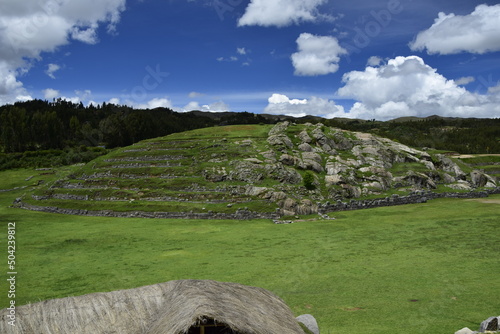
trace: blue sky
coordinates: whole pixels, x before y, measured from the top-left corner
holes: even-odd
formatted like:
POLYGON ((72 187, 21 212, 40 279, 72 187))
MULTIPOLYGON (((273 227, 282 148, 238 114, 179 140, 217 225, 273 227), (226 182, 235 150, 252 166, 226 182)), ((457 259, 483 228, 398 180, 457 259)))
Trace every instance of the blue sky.
POLYGON ((3 0, 0 4, 0 105, 32 98, 48 99, 61 98, 86 104, 108 102, 141 108, 168 107, 178 111, 198 109, 217 112, 224 110, 310 116, 389 119, 404 116, 500 117, 500 5, 498 1, 452 0, 435 1, 427 0, 216 0, 38 0, 3 0))

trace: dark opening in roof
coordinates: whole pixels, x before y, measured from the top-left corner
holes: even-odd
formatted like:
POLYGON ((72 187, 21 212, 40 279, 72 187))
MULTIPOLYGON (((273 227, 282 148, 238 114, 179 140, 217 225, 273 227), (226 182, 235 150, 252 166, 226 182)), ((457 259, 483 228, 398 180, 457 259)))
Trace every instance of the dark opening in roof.
POLYGON ((211 319, 202 319, 198 325, 192 326, 189 330, 187 334, 240 334, 232 330, 227 326, 221 323, 218 323, 211 319))

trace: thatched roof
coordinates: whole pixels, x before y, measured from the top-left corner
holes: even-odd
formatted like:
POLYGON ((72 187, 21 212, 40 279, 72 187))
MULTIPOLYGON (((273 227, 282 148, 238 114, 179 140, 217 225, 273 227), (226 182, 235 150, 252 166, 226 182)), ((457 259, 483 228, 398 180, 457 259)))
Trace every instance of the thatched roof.
POLYGON ((304 333, 286 304, 278 297, 265 289, 233 283, 227 283, 205 280, 179 280, 133 289, 57 299, 21 306, 16 309, 16 327, 8 326, 7 309, 0 310, 0 333, 13 333, 32 334, 48 333, 135 334, 182 334, 204 319, 209 319, 224 325, 241 334, 300 334, 304 333))

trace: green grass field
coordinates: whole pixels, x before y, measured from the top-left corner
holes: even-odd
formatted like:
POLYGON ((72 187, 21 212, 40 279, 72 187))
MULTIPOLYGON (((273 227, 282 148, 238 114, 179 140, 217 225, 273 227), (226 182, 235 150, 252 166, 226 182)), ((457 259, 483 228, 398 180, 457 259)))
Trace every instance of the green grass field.
MULTIPOLYGON (((500 266, 500 195, 480 200, 436 200, 425 204, 332 213, 335 220, 303 220, 290 225, 276 225, 266 220, 244 221, 214 221, 126 219, 68 216, 33 212, 9 208, 15 198, 29 190, 19 190, 0 193, 0 271, 0 308, 7 307, 7 222, 16 222, 16 267, 17 273, 16 300, 18 305, 53 298, 130 288, 177 279, 211 279, 236 282, 269 289, 285 300, 296 315, 310 313, 317 318, 322 333, 453 333, 463 327, 477 328, 482 320, 499 314, 500 266)), ((0 189, 30 186, 42 180, 50 183, 58 175, 26 170, 0 172, 0 189)))

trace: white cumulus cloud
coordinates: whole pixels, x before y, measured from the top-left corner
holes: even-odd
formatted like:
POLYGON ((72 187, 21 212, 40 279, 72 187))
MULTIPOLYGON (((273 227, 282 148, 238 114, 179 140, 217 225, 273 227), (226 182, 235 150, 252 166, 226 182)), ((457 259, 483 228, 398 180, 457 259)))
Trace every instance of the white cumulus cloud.
POLYGON ((51 100, 60 96, 60 92, 57 90, 49 88, 43 90, 44 96, 45 99, 50 101, 51 100))
POLYGON ((264 26, 273 26, 282 27, 306 21, 315 21, 319 16, 317 13, 317 7, 327 2, 327 0, 251 0, 247 7, 245 12, 238 22, 238 26, 249 26, 253 25, 264 26))
POLYGON ((71 32, 71 35, 72 39, 77 40, 84 43, 91 44, 95 44, 99 41, 98 40, 96 29, 98 28, 98 24, 92 24, 92 26, 83 29, 79 27, 74 27, 71 32))
POLYGON ((433 25, 428 29, 419 33, 413 42, 410 43, 410 48, 415 51, 421 51, 426 50, 430 54, 454 54, 462 52, 481 54, 500 50, 500 4, 491 6, 485 5, 478 5, 471 14, 463 16, 452 14, 439 13, 433 25))
POLYGON ((428 65, 418 56, 392 58, 384 65, 377 67, 368 67, 363 71, 354 71, 347 73, 343 76, 344 86, 339 89, 337 93, 340 97, 351 98, 357 101, 349 112, 352 117, 368 119, 379 119, 383 120, 406 116, 414 116, 423 117, 436 114, 444 116, 457 117, 498 117, 500 113, 500 105, 494 101, 493 95, 483 95, 471 92, 460 86, 453 80, 449 80, 428 65))
POLYGON ((172 101, 166 98, 154 98, 144 103, 134 103, 129 101, 125 104, 131 106, 138 109, 145 109, 166 108, 173 108, 172 101))
POLYGON ((379 66, 383 61, 383 59, 377 56, 372 56, 368 59, 367 64, 369 66, 379 66))
POLYGON ((298 52, 292 54, 291 58, 295 71, 295 75, 304 76, 311 76, 324 75, 337 72, 339 67, 340 56, 348 52, 340 46, 337 39, 330 36, 318 36, 307 33, 302 33, 297 40, 298 52))
POLYGON ((475 81, 475 78, 471 76, 467 76, 469 77, 462 77, 455 80, 455 83, 458 85, 466 85, 470 83, 475 81))
POLYGON ((112 98, 108 100, 108 103, 111 104, 116 105, 120 105, 120 99, 118 98, 112 98))
POLYGON ((496 94, 498 98, 498 99, 500 103, 500 83, 498 83, 498 85, 491 87, 488 88, 488 93, 494 95, 496 94))
POLYGON ((55 79, 55 77, 54 73, 61 69, 61 67, 59 65, 55 64, 49 64, 46 71, 45 72, 50 78, 55 79))
POLYGON ((70 43, 73 39, 92 44, 97 42, 97 28, 102 24, 107 24, 107 32, 114 32, 119 21, 121 12, 125 10, 125 0, 48 0, 44 1, 34 0, 1 0, 0 5, 0 104, 11 103, 29 97, 29 93, 18 79, 20 75, 29 71, 30 65, 33 60, 40 60, 43 52, 52 52, 58 47, 70 43))
POLYGON ((177 109, 177 111, 184 112, 192 111, 194 110, 198 111, 215 112, 223 112, 230 111, 230 106, 224 102, 220 100, 209 104, 200 105, 199 102, 195 101, 190 102, 185 106, 183 108, 177 109))
POLYGON ((205 94, 198 92, 192 91, 194 92, 190 92, 188 95, 189 98, 194 98, 202 96, 206 95, 205 94))
POLYGON ((308 115, 320 116, 325 118, 342 117, 347 117, 348 115, 344 112, 344 108, 334 103, 334 101, 314 96, 307 99, 291 99, 286 95, 274 93, 268 100, 268 104, 263 111, 265 113, 279 115, 286 115, 296 117, 302 117, 308 115))

